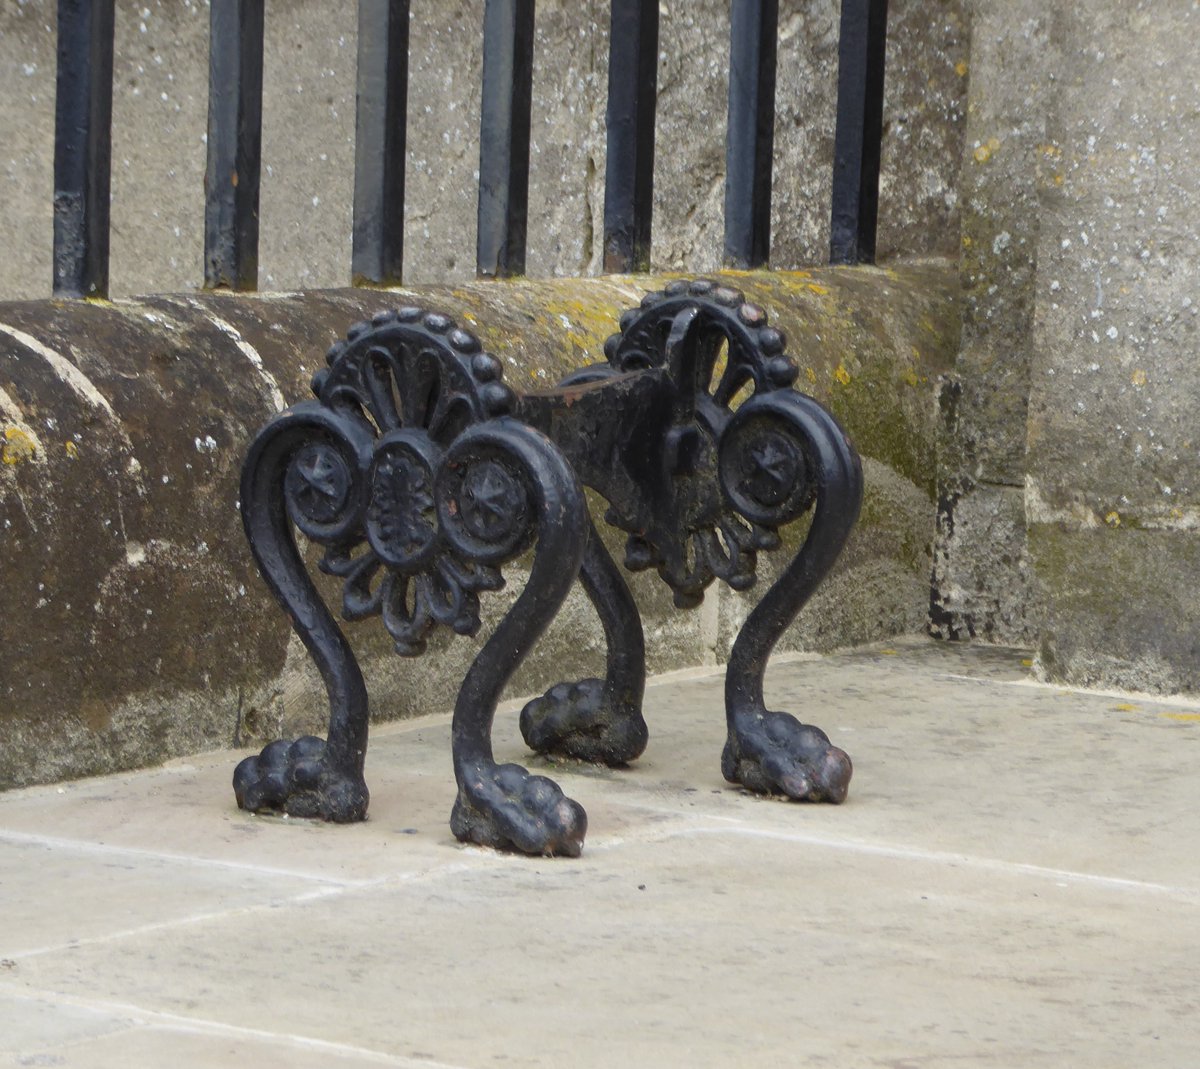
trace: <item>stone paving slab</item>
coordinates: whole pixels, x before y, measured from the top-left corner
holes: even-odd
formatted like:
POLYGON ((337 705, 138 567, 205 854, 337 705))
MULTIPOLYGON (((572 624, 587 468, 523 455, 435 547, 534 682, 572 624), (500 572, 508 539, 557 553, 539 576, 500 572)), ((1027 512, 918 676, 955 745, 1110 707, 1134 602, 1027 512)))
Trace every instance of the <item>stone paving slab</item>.
POLYGON ((819 658, 781 659, 768 674, 768 702, 822 725, 856 760, 850 799, 840 808, 760 800, 724 783, 717 767, 723 731, 721 675, 697 670, 660 679, 646 692, 651 749, 627 771, 531 759, 518 738, 514 702, 497 716, 496 756, 544 769, 589 810, 585 855, 576 861, 517 858, 455 844, 446 825, 454 794, 445 716, 380 729, 370 749, 371 820, 350 828, 248 816, 234 809, 228 780, 238 753, 209 754, 153 771, 0 794, 0 1065, 111 1066, 183 1062, 190 1066, 384 1065, 455 1069, 495 1066, 727 1066, 757 1062, 793 1066, 1195 1066, 1200 1043, 1195 992, 1200 984, 1200 704, 1064 690, 1031 684, 1023 652, 910 641, 819 658))

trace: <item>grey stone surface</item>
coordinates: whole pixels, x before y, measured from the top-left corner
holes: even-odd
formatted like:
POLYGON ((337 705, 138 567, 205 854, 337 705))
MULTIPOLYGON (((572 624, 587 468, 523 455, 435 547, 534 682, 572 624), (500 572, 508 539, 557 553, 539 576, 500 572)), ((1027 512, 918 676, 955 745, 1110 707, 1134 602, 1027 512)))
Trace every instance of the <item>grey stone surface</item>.
POLYGON ((939 3, 894 3, 889 6, 888 42, 880 189, 878 256, 883 260, 917 254, 955 255, 962 213, 960 176, 969 119, 967 105, 973 35, 971 0, 945 0, 939 3))
POLYGON ((1028 0, 1003 5, 981 2, 974 6, 968 76, 970 88, 961 176, 961 267, 964 292, 962 346, 954 369, 941 386, 943 420, 939 454, 938 558, 932 582, 931 625, 943 637, 983 637, 1002 642, 1031 642, 1029 573, 1026 565, 1025 526, 1020 494, 1025 472, 1025 445, 1040 230, 1039 176, 1054 164, 1054 147, 1048 142, 1047 113, 1055 75, 1051 43, 1053 6, 1028 0))
POLYGON ((49 3, 25 4, 9 3, 0 8, 0 92, 6 105, 0 109, 0 200, 5 206, 3 230, 4 263, 0 268, 0 293, 5 299, 49 295, 52 283, 54 110, 55 104, 55 47, 56 5, 49 3))
POLYGON ((1069 513, 1084 524, 1088 515, 1112 525, 1115 511, 1125 526, 1177 527, 1195 497, 1194 412, 1186 402, 1200 391, 1200 369, 1183 355, 1194 351, 1197 334, 1196 279, 1188 254, 1194 238, 1197 203, 1192 177, 1200 164, 1195 145, 1200 119, 1184 100, 1192 85, 1183 56, 1199 14, 1187 6, 1151 12, 1147 6, 1120 6, 1092 18, 1071 17, 1065 30, 1076 50, 1066 83, 1055 97, 1055 135, 1062 154, 1061 182, 1046 191, 1045 224, 1040 251, 1039 331, 1029 433, 1030 470, 1040 513, 1069 513))
MULTIPOLYGON (((724 732, 719 672, 661 678, 646 692, 651 748, 622 772, 531 761, 589 809, 589 839, 580 860, 516 858, 454 843, 446 824, 454 793, 445 716, 381 727, 368 754, 372 819, 352 827, 253 817, 234 810, 227 778, 238 753, 212 754, 150 771, 0 795, 0 852, 39 857, 35 870, 6 866, 6 910, 23 924, 0 927, 0 1065, 393 1066, 399 1069, 471 1069, 510 1062, 534 1067, 640 1065, 705 1069, 754 1061, 880 1069, 909 1065, 1190 1068, 1200 1036, 1194 1012, 1200 883, 1200 799, 1195 775, 1200 715, 1196 703, 1088 694, 1031 682, 1025 650, 908 640, 828 657, 797 657, 768 673, 768 699, 818 722, 854 755, 856 776, 844 806, 808 806, 758 799, 723 783, 717 765, 724 732), (41 873, 54 872, 62 907, 47 910, 41 873)), ((497 718, 497 756, 526 761, 512 703, 497 718)))
POLYGON ((1001 643, 1015 635, 1030 637, 1038 634, 1037 604, 1032 595, 1024 494, 1022 488, 974 483, 959 493, 944 488, 939 501, 930 611, 931 632, 938 637, 957 640, 972 639, 1001 643))
POLYGON ((1200 479, 1197 467, 1195 398, 1200 395, 1200 367, 1196 363, 1198 279, 1192 261, 1200 215, 1195 182, 1200 117, 1195 109, 1190 42, 1200 25, 1200 13, 1193 5, 1103 4, 1086 12, 1063 4, 1058 17, 1064 64, 1050 114, 1056 163, 1054 179, 1043 186, 1043 219, 1039 242, 1037 319, 1028 430, 1027 507, 1034 567, 1046 616, 1041 638, 1043 667, 1057 678, 1084 679, 1104 685, 1131 680, 1156 690, 1199 686, 1197 602, 1192 592, 1200 479))
POLYGON ((939 458, 940 501, 931 618, 936 634, 1038 642, 1040 670, 1050 679, 1167 691, 1197 688, 1197 606, 1182 578, 1193 570, 1197 472, 1192 398, 1200 391, 1194 356, 1196 330, 1195 277, 1186 252, 1195 242, 1196 114, 1184 103, 1192 94, 1187 47, 1197 13, 1187 5, 1109 4, 979 4, 973 11, 970 101, 962 183, 963 344, 954 371, 942 385, 943 430, 939 458))
POLYGON ((1191 577, 1200 574, 1200 535, 1194 530, 1129 530, 1050 523, 1032 524, 1029 534, 1030 554, 1044 599, 1036 668, 1044 678, 1080 685, 1173 693, 1200 691, 1200 609, 1191 577))
MULTIPOLYGON (((922 270, 850 272, 830 295, 825 277, 764 280, 762 293, 805 312, 787 326, 799 347, 836 350, 839 359, 805 367, 807 381, 869 449, 872 495, 897 487, 910 512, 881 511, 877 534, 862 529, 807 631, 795 630, 786 641, 809 649, 912 624, 922 569, 932 564, 931 621, 935 634, 1037 644, 1040 670, 1053 679, 1164 690, 1197 687, 1197 600, 1187 591, 1199 518, 1192 398, 1200 393, 1195 354, 1196 134, 1188 48, 1197 14, 1186 4, 927 1, 891 7, 880 247, 884 257, 957 252, 964 298, 960 321, 922 324, 922 270), (918 535, 930 512, 922 495, 938 504, 933 553, 918 535), (911 357, 877 338, 915 337, 911 357), (874 307, 874 292, 891 286, 884 314, 874 307), (953 368, 927 355, 957 350, 953 368), (894 536, 898 547, 879 556, 873 547, 894 536)), ((114 137, 114 289, 185 289, 199 280, 206 11, 199 3, 118 3, 117 131, 114 137)), ((307 0, 274 0, 268 13, 262 263, 264 287, 335 286, 347 277, 355 38, 352 11, 307 0)), ((538 8, 530 272, 544 276, 600 270, 608 29, 604 3, 543 0, 538 8)), ((481 0, 414 5, 407 259, 411 279, 466 279, 472 272, 481 0)), ((720 260, 728 5, 663 2, 654 255, 660 265, 695 271, 720 260)), ((775 265, 809 264, 825 257, 838 7, 836 0, 782 0, 774 210, 775 265)), ((27 0, 0 11, 0 89, 11 103, 0 115, 10 255, 0 263, 0 293, 45 294, 49 281, 54 17, 50 0, 27 0)), ((182 705, 203 736, 230 715, 280 727, 321 719, 297 655, 276 650, 290 683, 215 692, 211 709, 182 705)), ((562 325, 563 352, 520 372, 549 379, 603 338, 607 314, 566 288, 538 307, 562 325)), ((723 654, 744 605, 725 599, 694 633, 670 635, 700 661, 723 654)), ((116 436, 92 470, 103 515, 130 498, 129 445, 116 436)), ((131 596, 138 574, 85 519, 80 524, 96 538, 108 590, 131 596)), ((89 614, 88 641, 128 640, 136 624, 121 614, 89 614)), ((598 656, 587 608, 576 603, 562 632, 593 635, 573 645, 583 663, 598 656)), ((480 315, 525 299, 520 284, 495 299, 472 290, 480 315)), ((413 692, 419 708, 440 707, 449 687, 432 679, 413 692)), ((152 735, 184 748, 194 736, 153 718, 152 735)), ((8 425, 30 428, 25 397, 17 397, 8 425)), ((303 369, 309 358, 295 345, 280 357, 303 369)), ((68 632, 74 617, 63 608, 51 625, 68 632)), ((144 721, 149 707, 128 705, 128 722, 144 721)), ((388 681, 396 669, 382 658, 372 670, 388 681)), ((72 419, 95 417, 76 396, 72 419)), ((525 326, 497 335, 515 347, 525 326)), ((124 717, 106 706, 91 717, 124 717)), ((136 656, 122 673, 144 671, 136 656)))
MULTIPOLYGON (((111 292, 115 295, 194 290, 202 281, 208 6, 198 0, 118 0, 114 75, 111 292)), ((339 286, 349 281, 357 31, 354 7, 309 0, 273 0, 266 12, 259 283, 264 291, 339 286)), ((601 264, 609 6, 601 1, 541 0, 536 25, 528 271, 534 277, 598 273, 601 264)), ((473 278, 483 0, 417 0, 412 4, 405 259, 407 280, 420 283, 473 278)), ((964 0, 924 0, 894 10, 889 55, 880 252, 884 257, 953 252, 957 241, 956 183, 961 153, 966 78, 960 69, 968 50, 964 0)), ((723 240, 724 132, 727 105, 728 5, 718 0, 662 3, 653 261, 662 269, 710 270, 719 267, 723 240)), ((48 296, 50 275, 56 5, 50 0, 23 0, 0 8, 0 146, 9 254, 0 260, 0 298, 48 296)), ((785 0, 780 6, 778 114, 776 124, 775 265, 786 268, 825 262, 836 84, 838 5, 836 0, 785 0)))

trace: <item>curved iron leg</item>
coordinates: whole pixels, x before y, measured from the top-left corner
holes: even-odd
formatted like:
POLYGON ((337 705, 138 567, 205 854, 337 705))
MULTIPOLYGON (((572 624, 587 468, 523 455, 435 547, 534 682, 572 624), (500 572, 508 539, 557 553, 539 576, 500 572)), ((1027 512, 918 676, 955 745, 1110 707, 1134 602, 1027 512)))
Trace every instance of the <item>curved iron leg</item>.
POLYGON ((852 772, 851 760, 819 728, 803 724, 787 713, 767 711, 763 697, 763 676, 772 648, 835 562, 857 517, 862 497, 861 463, 835 421, 820 405, 801 394, 790 394, 794 429, 805 437, 817 469, 818 493, 812 524, 801 550, 751 613, 736 640, 728 664, 725 688, 728 736, 722 757, 722 770, 726 779, 763 793, 780 793, 799 800, 842 802, 845 798, 852 772))
POLYGON ((252 444, 243 470, 240 507, 249 543, 264 579, 292 620, 292 624, 320 670, 328 694, 330 711, 327 741, 308 736, 293 742, 280 739, 238 765, 233 780, 238 805, 250 811, 281 810, 291 815, 343 822, 363 820, 370 799, 363 774, 368 728, 368 697, 359 666, 339 627, 316 590, 300 557, 284 502, 284 480, 288 465, 298 448, 317 437, 346 452, 351 469, 360 465, 359 453, 369 454, 369 441, 354 426, 315 406, 303 405, 270 423, 252 444))
POLYGON ((649 733, 641 711, 645 680, 645 657, 644 638, 638 610, 626 584, 589 518, 587 542, 579 579, 602 624, 606 642, 606 679, 589 678, 573 683, 560 683, 526 705, 520 716, 520 729, 526 742, 534 752, 557 754, 612 766, 624 764, 638 757, 645 749, 649 733))
POLYGON ((451 829, 459 840, 532 854, 580 855, 587 822, 584 810, 546 777, 533 775, 517 764, 495 764, 490 735, 495 709, 503 687, 557 612, 579 570, 586 540, 586 506, 573 472, 551 441, 514 420, 504 419, 467 431, 460 440, 464 451, 479 446, 502 452, 523 468, 528 489, 536 500, 537 545, 530 575, 522 594, 497 627, 469 669, 460 690, 452 721, 453 760, 459 791, 451 817, 451 829))

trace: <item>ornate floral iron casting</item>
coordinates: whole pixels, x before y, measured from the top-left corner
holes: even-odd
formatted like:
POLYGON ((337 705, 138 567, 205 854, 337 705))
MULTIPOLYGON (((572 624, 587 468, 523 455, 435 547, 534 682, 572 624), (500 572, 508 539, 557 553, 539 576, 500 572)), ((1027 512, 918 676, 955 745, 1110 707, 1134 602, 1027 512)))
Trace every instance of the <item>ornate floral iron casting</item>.
POLYGON ((452 747, 458 791, 450 826, 460 840, 533 854, 579 855, 586 829, 585 811, 547 778, 495 760, 489 735, 503 686, 554 616, 577 576, 598 614, 607 642, 606 678, 558 684, 523 709, 519 725, 531 750, 620 766, 640 756, 649 738, 641 710, 645 673, 644 641, 637 605, 591 524, 579 484, 590 486, 608 501, 607 521, 627 533, 626 568, 657 570, 682 609, 698 605, 714 578, 742 591, 755 584, 757 554, 780 547, 779 528, 813 512, 802 546, 747 619, 732 649, 726 676, 727 740, 722 758, 724 777, 753 790, 803 800, 841 802, 851 779, 851 760, 822 731, 763 705, 763 675, 770 651, 833 564, 857 518, 862 492, 859 458, 828 411, 793 388, 798 370, 762 309, 712 280, 674 282, 625 315, 605 347, 606 360, 573 373, 554 390, 517 395, 503 383, 499 361, 445 315, 407 307, 353 327, 312 383, 317 400, 295 405, 268 424, 251 445, 243 472, 241 504, 246 531, 260 569, 322 673, 331 704, 328 737, 275 742, 239 765, 233 779, 239 806, 339 821, 363 819, 369 802, 363 771, 369 703, 358 663, 303 565, 293 531, 325 548, 319 567, 342 580, 341 617, 350 621, 379 614, 400 655, 418 656, 438 625, 468 636, 480 630, 480 594, 503 587, 502 566, 533 547, 531 571, 520 597, 490 635, 464 679, 453 715, 452 747))

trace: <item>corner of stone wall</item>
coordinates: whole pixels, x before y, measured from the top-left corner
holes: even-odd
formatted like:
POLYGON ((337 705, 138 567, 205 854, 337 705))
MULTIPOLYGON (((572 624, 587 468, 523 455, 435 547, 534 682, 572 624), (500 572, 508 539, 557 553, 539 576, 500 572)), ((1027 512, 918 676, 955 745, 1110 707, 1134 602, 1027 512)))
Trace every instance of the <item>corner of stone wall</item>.
POLYGON ((973 10, 965 150, 960 180, 961 224, 960 270, 963 289, 962 343, 954 367, 939 385, 938 510, 935 561, 932 572, 929 622, 932 635, 949 639, 976 638, 1000 643, 1031 644, 1037 631, 1026 536, 1024 496, 1027 409, 1032 359, 1040 218, 1039 187, 1053 153, 1046 134, 1047 98, 1052 89, 1046 60, 1052 33, 1045 5, 1026 0, 1003 6, 980 4, 973 10))

